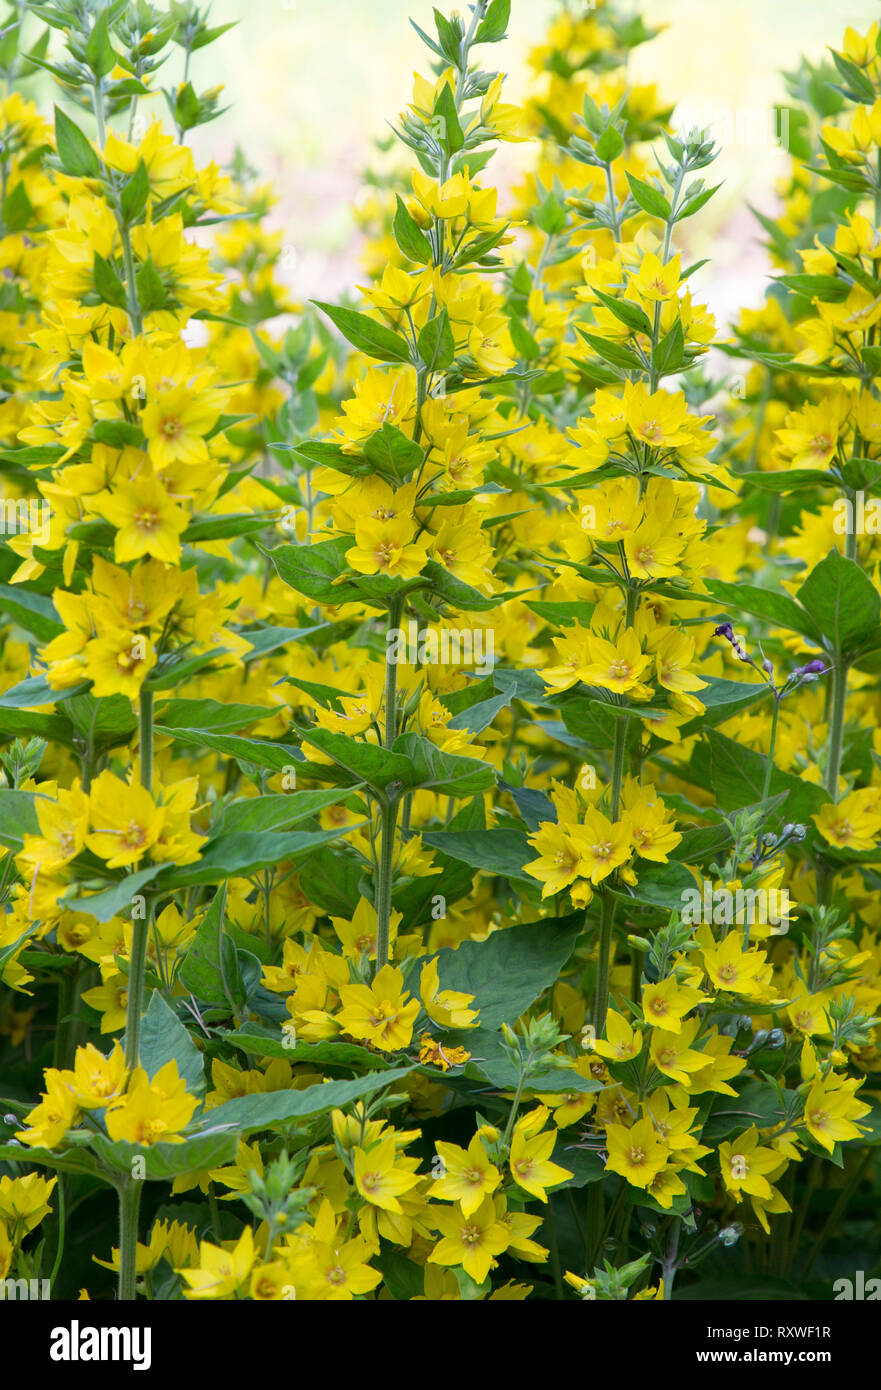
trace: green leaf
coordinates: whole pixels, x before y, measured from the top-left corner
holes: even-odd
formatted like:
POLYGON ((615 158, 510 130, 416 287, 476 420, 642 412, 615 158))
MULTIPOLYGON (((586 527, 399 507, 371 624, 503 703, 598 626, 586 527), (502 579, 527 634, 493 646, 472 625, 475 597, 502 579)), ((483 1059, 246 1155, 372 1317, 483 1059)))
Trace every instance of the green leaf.
POLYGON ((215 1129, 228 1126, 236 1132, 245 1134, 260 1130, 272 1129, 292 1121, 308 1119, 348 1105, 380 1090, 409 1075, 413 1067, 391 1067, 383 1072, 373 1073, 348 1081, 325 1082, 297 1091, 285 1091, 234 1098, 207 1113, 204 1128, 215 1129))
POLYGON ((406 481, 412 472, 421 465, 424 456, 422 447, 406 435, 399 429, 386 421, 365 443, 363 447, 364 457, 379 470, 397 480, 406 481))
POLYGON ((208 748, 227 758, 233 758, 241 765, 248 765, 276 773, 297 767, 301 756, 298 748, 292 746, 230 734, 217 734, 204 730, 168 728, 157 723, 155 731, 165 734, 171 734, 177 742, 187 747, 208 748))
POLYGON ((148 258, 140 267, 136 275, 136 284, 139 303, 142 310, 145 314, 161 309, 165 306, 167 298, 166 290, 152 259, 148 258))
POLYGON ((512 1025, 528 1007, 556 983, 571 955, 583 925, 584 913, 575 913, 495 931, 483 942, 464 941, 456 949, 444 948, 436 957, 441 990, 461 991, 473 995, 480 1010, 480 1026, 484 1029, 498 1029, 503 1021, 512 1025))
POLYGON ((707 579, 705 585, 710 594, 731 609, 732 620, 736 625, 740 612, 749 613, 770 623, 774 626, 789 629, 809 638, 818 645, 821 637, 821 630, 808 611, 787 594, 743 583, 730 583, 726 581, 707 579))
POLYGON ((455 355, 455 344, 446 308, 442 308, 438 314, 427 322, 419 334, 417 341, 420 356, 426 368, 431 372, 441 371, 453 362, 455 355))
POLYGON ((139 1041, 139 1062, 151 1079, 167 1062, 174 1060, 189 1092, 193 1095, 203 1096, 206 1084, 203 1056, 183 1024, 158 990, 154 990, 142 1022, 139 1041))
POLYGON ((430 789, 442 795, 469 797, 487 792, 495 781, 495 770, 479 759, 446 753, 426 738, 416 733, 405 733, 397 738, 392 746, 395 755, 404 754, 412 765, 413 786, 430 789))
POLYGON ((163 732, 170 732, 180 729, 192 729, 219 732, 233 731, 277 714, 277 707, 237 704, 227 704, 207 698, 203 699, 173 699, 156 710, 155 723, 163 727, 163 732))
POLYGON ((644 364, 632 350, 610 339, 605 339, 590 333, 577 323, 576 328, 580 335, 602 359, 623 370, 644 370, 644 364))
POLYGON ((143 159, 139 159, 135 170, 122 189, 120 196, 121 209, 125 223, 130 226, 138 220, 145 210, 150 191, 149 175, 143 159))
POLYGON ((360 351, 378 360, 390 362, 410 362, 410 348, 405 340, 384 325, 357 311, 313 300, 317 307, 328 316, 347 340, 360 351))
POLYGON ((6 614, 21 627, 32 633, 42 642, 48 642, 66 630, 60 620, 51 598, 33 592, 18 585, 10 586, 0 584, 0 612, 6 614))
POLYGON ((810 573, 795 596, 811 616, 836 652, 849 651, 877 632, 881 619, 881 598, 871 581, 857 562, 842 555, 834 548, 810 573))
POLYGON ((400 591, 404 582, 384 575, 358 576, 350 574, 346 554, 353 544, 352 537, 339 537, 313 545, 279 546, 268 553, 281 579, 297 592, 320 603, 337 605, 349 602, 364 602, 374 607, 385 608, 389 596, 400 591))
POLYGON ((24 183, 20 180, 3 199, 2 210, 2 218, 7 232, 12 233, 24 230, 30 223, 34 215, 34 210, 27 193, 24 183))
POLYGON ((130 909, 132 905, 132 899, 147 884, 156 878, 162 866, 156 864, 128 875, 111 887, 91 894, 80 892, 79 896, 63 898, 64 906, 70 910, 85 912, 95 917, 100 922, 106 922, 130 909))
POLYGON ((420 264, 430 263, 433 254, 430 241, 413 218, 399 195, 396 195, 396 211, 393 223, 393 234, 402 253, 410 260, 420 264))
POLYGON ((67 1149, 51 1150, 40 1147, 9 1142, 0 1144, 0 1162, 8 1162, 35 1165, 62 1172, 93 1177, 106 1177, 101 1171, 96 1157, 85 1147, 70 1145, 67 1149))
POLYGON ((633 331, 651 336, 652 326, 647 316, 640 306, 625 299, 617 299, 598 290, 591 291, 612 314, 633 331))
POLYGON ((525 833, 514 828, 494 828, 476 831, 428 831, 423 833, 423 843, 442 852, 451 858, 464 862, 483 872, 497 875, 505 879, 526 882, 538 887, 538 882, 524 871, 524 865, 535 860, 537 853, 529 844, 525 833))
POLYGON ((316 1043, 300 1042, 290 1045, 290 1035, 261 1028, 253 1023, 241 1029, 224 1031, 220 1034, 228 1043, 254 1056, 285 1059, 295 1063, 311 1064, 318 1068, 329 1066, 356 1070, 363 1067, 374 1068, 387 1065, 382 1057, 357 1044, 334 1040, 316 1043))
POLYGON ((327 806, 339 803, 345 793, 337 789, 326 791, 305 791, 275 794, 264 794, 231 802, 224 809, 215 829, 216 833, 225 835, 249 832, 285 831, 305 820, 311 819, 327 806))
POLYGON ((56 146, 60 162, 64 172, 74 177, 96 177, 100 172, 100 162, 88 139, 75 123, 56 104, 55 109, 55 132, 56 146))
MULTIPOLYGON (((715 730, 709 730, 706 735, 710 756, 709 776, 711 785, 723 809, 731 811, 762 801, 766 764, 765 755, 745 747, 715 730)), ((782 810, 787 821, 807 823, 829 799, 823 788, 775 767, 772 772, 770 794, 775 797, 782 792, 789 792, 782 810)), ((699 785, 707 785, 702 779, 705 774, 698 771, 699 785)), ((695 761, 695 769, 701 769, 700 761, 695 761)), ((700 751, 696 749, 696 759, 701 759, 700 751)))
POLYGON ((668 200, 661 190, 654 187, 627 171, 627 178, 633 198, 642 210, 666 222, 671 216, 671 207, 668 200))
POLYGON ((475 34, 473 43, 495 43, 505 38, 510 17, 511 0, 493 0, 475 34))
POLYGON ((94 252, 93 275, 95 288, 98 294, 103 301, 115 307, 123 309, 127 308, 127 302, 125 286, 112 265, 97 252, 94 252))
POLYGON ((110 42, 108 23, 108 12, 105 7, 100 13, 94 24, 85 47, 85 61, 97 79, 101 79, 111 72, 117 63, 117 56, 110 42))
POLYGON ((670 374, 679 371, 684 363, 684 350, 685 342, 681 322, 678 317, 669 331, 661 340, 652 354, 653 365, 659 376, 670 374))
POLYGON ((92 1148, 108 1168, 120 1174, 131 1176, 135 1159, 143 1159, 143 1172, 145 1180, 168 1182, 179 1176, 198 1173, 225 1165, 234 1159, 238 1141, 235 1133, 207 1130, 180 1143, 162 1142, 149 1146, 144 1146, 124 1140, 111 1140, 102 1134, 96 1134, 92 1141, 92 1148))
POLYGON ((219 879, 250 875, 285 861, 294 861, 308 855, 313 849, 352 832, 358 825, 354 824, 344 828, 318 832, 298 831, 286 833, 237 833, 218 836, 207 843, 198 862, 180 867, 171 865, 166 868, 157 886, 160 890, 205 883, 216 883, 219 879))
POLYGON ((462 149, 464 144, 464 136, 460 122, 453 93, 449 85, 444 83, 434 105, 434 116, 441 118, 443 122, 441 138, 448 154, 452 155, 462 149))
POLYGON ((234 943, 225 931, 226 887, 224 884, 216 893, 186 953, 178 975, 179 982, 199 1000, 206 1004, 239 1005, 245 1003, 245 992, 234 943))
POLYGON ((612 125, 609 125, 598 139, 595 147, 597 156, 602 162, 611 164, 622 152, 624 148, 624 141, 622 133, 612 125))

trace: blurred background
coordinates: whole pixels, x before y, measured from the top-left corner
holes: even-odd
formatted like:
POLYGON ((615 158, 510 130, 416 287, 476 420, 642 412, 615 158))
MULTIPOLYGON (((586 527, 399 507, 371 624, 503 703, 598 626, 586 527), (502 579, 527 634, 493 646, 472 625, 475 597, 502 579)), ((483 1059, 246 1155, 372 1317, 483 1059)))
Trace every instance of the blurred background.
MULTIPOLYGON (((283 261, 295 295, 329 298, 363 279, 353 203, 364 196, 363 171, 374 159, 373 141, 389 134, 388 126, 410 99, 414 68, 428 73, 427 52, 409 23, 410 17, 433 34, 431 0, 212 0, 212 23, 238 21, 235 28, 193 61, 196 88, 223 83, 230 111, 194 134, 197 156, 226 162, 240 143, 253 167, 273 182, 279 198, 271 225, 283 228, 289 252, 283 261)), ((776 210, 775 181, 787 163, 776 143, 772 104, 786 95, 780 72, 793 67, 801 53, 818 60, 828 45, 839 46, 847 24, 863 32, 881 13, 878 0, 740 0, 731 7, 700 0, 643 0, 640 9, 649 26, 667 26, 655 40, 634 51, 633 74, 637 81, 657 83, 665 102, 677 101, 694 121, 716 117, 724 148, 711 174, 724 187, 693 225, 690 252, 713 259, 701 274, 701 294, 724 323, 740 304, 759 303, 768 269, 746 201, 766 212, 776 210), (745 112, 754 130, 752 139, 724 139, 736 111, 745 112)), ((513 0, 508 41, 482 53, 509 74, 506 98, 517 102, 527 89, 529 49, 540 42, 557 7, 553 0, 513 0)), ((489 169, 500 184, 530 159, 530 145, 506 146, 504 169, 496 159, 489 169)))

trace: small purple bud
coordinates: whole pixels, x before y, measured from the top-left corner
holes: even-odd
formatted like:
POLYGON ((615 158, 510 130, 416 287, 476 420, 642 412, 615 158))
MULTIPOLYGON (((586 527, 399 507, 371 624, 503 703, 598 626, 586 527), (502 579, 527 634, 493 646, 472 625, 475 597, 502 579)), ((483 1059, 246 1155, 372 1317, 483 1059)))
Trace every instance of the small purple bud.
POLYGON ((724 636, 729 642, 734 642, 734 634, 732 625, 729 621, 718 626, 714 630, 714 636, 724 636))
POLYGON ((765 658, 762 663, 762 669, 769 675, 773 675, 773 663, 767 658, 765 658))

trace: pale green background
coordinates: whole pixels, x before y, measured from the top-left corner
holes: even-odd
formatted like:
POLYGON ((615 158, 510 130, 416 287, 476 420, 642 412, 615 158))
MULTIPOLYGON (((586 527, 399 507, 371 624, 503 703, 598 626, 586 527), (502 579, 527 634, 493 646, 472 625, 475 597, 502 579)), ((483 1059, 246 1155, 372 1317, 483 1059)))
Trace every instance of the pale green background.
MULTIPOLYGON (((359 195, 361 169, 371 157, 370 143, 409 101, 414 67, 427 72, 426 52, 407 19, 433 33, 431 3, 419 0, 213 0, 212 21, 239 20, 238 27, 197 58, 193 70, 198 87, 223 81, 232 111, 195 135, 199 156, 227 159, 237 139, 245 145, 252 163, 273 180, 281 197, 274 219, 295 251, 285 258, 294 292, 310 296, 337 293, 359 277, 359 244, 349 206, 359 195)), ((839 45, 847 23, 863 30, 881 13, 877 0, 741 0, 726 6, 710 0, 646 0, 641 9, 648 23, 669 27, 634 56, 634 76, 658 83, 666 101, 719 108, 767 108, 784 93, 779 71, 792 66, 802 51, 817 59, 828 44, 839 45)), ((767 267, 755 244, 756 225, 743 206, 747 200, 765 210, 775 210, 774 181, 786 167, 786 159, 770 140, 760 147, 734 144, 724 149, 713 175, 726 181, 718 198, 689 230, 690 252, 714 258, 702 274, 700 288, 717 312, 726 319, 740 301, 759 302, 767 267)), ((510 76, 510 100, 523 94, 528 48, 541 40, 555 7, 550 0, 514 0, 509 41, 481 52, 510 76)), ((497 180, 509 179, 530 155, 529 145, 507 146, 504 160, 491 164, 497 180)))

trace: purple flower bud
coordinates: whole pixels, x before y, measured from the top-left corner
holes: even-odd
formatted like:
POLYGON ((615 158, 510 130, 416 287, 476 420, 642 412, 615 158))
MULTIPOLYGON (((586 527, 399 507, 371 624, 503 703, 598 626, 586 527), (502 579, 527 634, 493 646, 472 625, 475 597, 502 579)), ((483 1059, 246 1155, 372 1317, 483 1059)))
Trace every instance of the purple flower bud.
POLYGON ((714 636, 723 636, 730 642, 734 642, 734 634, 732 625, 729 621, 718 626, 714 630, 714 636))
POLYGON ((769 675, 773 675, 773 663, 766 657, 762 663, 762 669, 769 675))

